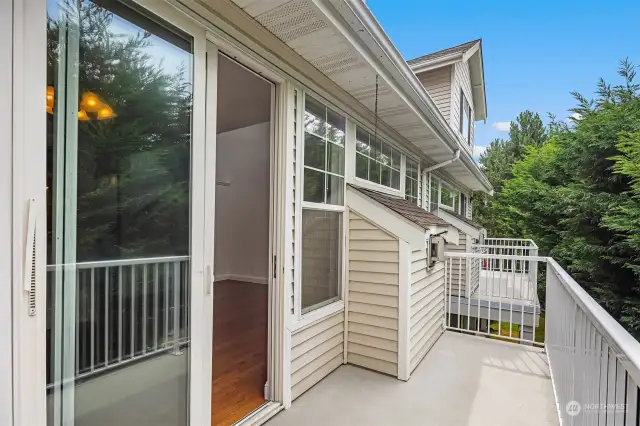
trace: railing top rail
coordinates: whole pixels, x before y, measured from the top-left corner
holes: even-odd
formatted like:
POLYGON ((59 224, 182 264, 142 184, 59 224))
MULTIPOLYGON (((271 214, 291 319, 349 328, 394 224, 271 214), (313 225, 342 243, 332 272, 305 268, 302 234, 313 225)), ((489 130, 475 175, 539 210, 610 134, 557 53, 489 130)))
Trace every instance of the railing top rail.
POLYGON ((547 262, 547 257, 536 256, 518 255, 507 255, 491 254, 481 253, 459 252, 445 252, 444 255, 447 258, 466 258, 489 259, 519 260, 526 261, 547 262))
POLYGON ((507 249, 533 250, 537 249, 537 247, 529 246, 506 245, 504 245, 482 244, 473 244, 471 245, 475 247, 486 248, 507 249))
POLYGON ((640 383, 640 343, 630 334, 608 313, 554 260, 551 258, 548 259, 548 266, 554 273, 567 291, 582 309, 605 339, 611 348, 616 354, 618 359, 625 367, 636 383, 640 383))
POLYGON ((47 265, 47 271, 54 271, 59 268, 64 269, 64 268, 85 269, 111 267, 120 266, 137 265, 161 263, 179 262, 180 261, 189 260, 190 256, 170 256, 164 257, 142 258, 123 259, 119 260, 101 261, 81 262, 77 263, 61 264, 47 265))
POLYGON ((530 248, 538 248, 537 244, 531 239, 513 238, 503 238, 487 237, 484 239, 485 243, 489 241, 502 242, 520 242, 527 243, 530 248))

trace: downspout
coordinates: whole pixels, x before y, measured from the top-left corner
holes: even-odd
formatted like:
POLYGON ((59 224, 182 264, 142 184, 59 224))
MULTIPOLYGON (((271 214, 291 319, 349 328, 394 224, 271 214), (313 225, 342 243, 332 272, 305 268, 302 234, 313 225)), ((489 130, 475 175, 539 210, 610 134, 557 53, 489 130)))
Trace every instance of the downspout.
POLYGON ((452 158, 441 163, 436 164, 423 170, 423 172, 427 172, 427 173, 440 168, 448 165, 458 160, 460 156, 460 149, 456 149, 454 156, 452 158))

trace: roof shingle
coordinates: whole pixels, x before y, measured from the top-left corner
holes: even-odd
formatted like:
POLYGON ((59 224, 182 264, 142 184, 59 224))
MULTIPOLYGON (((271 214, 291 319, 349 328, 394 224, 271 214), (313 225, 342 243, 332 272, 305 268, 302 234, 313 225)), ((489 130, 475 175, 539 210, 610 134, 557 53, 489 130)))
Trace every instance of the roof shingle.
POLYGON ((415 205, 403 198, 398 197, 367 189, 350 184, 349 186, 360 192, 410 221, 425 229, 428 229, 433 226, 448 226, 449 223, 435 215, 415 205))

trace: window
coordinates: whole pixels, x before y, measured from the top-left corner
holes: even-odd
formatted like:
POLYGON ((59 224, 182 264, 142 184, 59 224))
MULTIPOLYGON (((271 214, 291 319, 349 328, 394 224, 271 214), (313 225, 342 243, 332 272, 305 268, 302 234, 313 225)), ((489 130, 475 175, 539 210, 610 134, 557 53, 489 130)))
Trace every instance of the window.
POLYGON ((378 139, 367 131, 357 128, 356 135, 356 177, 362 179, 391 188, 400 190, 400 169, 401 153, 385 142, 378 139))
POLYGON ((467 217, 467 199, 466 195, 461 193, 460 196, 460 211, 459 213, 465 217, 467 217))
POLYGON ((304 146, 303 201, 301 220, 301 289, 300 293, 301 313, 305 313, 339 300, 341 292, 342 262, 342 227, 344 204, 345 133, 346 119, 308 95, 305 97, 304 120, 304 146))
POLYGON ((339 300, 341 288, 341 270, 342 213, 338 212, 304 209, 302 213, 302 279, 301 304, 302 314, 339 300))
POLYGON ((418 163, 408 158, 406 160, 405 194, 405 198, 412 203, 418 205, 418 194, 419 172, 419 167, 418 163))
POLYGON ((459 193, 444 182, 441 182, 440 206, 451 209, 457 212, 459 201, 459 193))
POLYGON ((471 143, 470 135, 471 117, 471 108, 461 88, 460 93, 460 125, 459 130, 463 137, 466 142, 470 145, 471 143))
POLYGON ((344 198, 344 185, 345 127, 346 119, 309 96, 305 96, 304 127, 304 201, 325 204, 342 205, 344 198))
POLYGON ((431 178, 430 181, 430 211, 433 212, 438 209, 439 201, 439 182, 436 178, 431 178))

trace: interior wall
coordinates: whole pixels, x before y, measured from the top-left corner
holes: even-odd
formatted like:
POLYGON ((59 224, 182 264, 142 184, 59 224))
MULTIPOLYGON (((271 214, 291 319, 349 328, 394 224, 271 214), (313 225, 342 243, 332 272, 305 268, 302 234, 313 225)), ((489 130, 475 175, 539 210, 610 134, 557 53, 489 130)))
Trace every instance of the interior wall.
POLYGON ((252 282, 267 283, 269 263, 269 212, 270 164, 270 122, 265 122, 222 133, 217 135, 216 175, 217 185, 216 189, 215 250, 215 272, 216 280, 233 279, 252 282))

